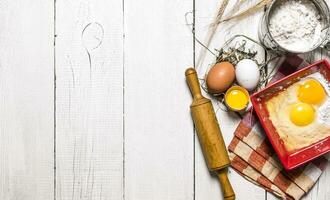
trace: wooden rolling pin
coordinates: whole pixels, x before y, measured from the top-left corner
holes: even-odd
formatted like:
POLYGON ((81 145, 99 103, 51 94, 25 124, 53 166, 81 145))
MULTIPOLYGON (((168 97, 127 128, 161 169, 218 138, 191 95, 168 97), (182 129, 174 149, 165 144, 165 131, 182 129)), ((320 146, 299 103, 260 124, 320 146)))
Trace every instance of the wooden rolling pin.
POLYGON ((229 157, 226 148, 218 123, 212 104, 210 100, 202 96, 200 87, 196 71, 192 68, 188 68, 185 73, 188 84, 193 97, 193 101, 190 107, 192 116, 197 132, 198 137, 200 142, 207 165, 210 171, 215 173, 220 181, 223 194, 225 200, 235 200, 235 194, 229 181, 227 175, 228 170, 227 168, 230 164, 229 157))

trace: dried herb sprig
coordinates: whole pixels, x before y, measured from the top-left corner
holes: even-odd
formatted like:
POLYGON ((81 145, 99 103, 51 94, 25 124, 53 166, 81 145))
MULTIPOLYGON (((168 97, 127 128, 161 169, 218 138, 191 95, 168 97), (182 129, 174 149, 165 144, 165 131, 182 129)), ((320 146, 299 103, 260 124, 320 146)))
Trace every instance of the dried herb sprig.
POLYGON ((216 59, 216 63, 222 62, 225 61, 232 63, 234 65, 236 65, 240 60, 247 59, 253 59, 257 55, 257 51, 254 51, 250 49, 246 49, 245 47, 246 43, 246 40, 243 40, 241 44, 237 43, 238 44, 233 47, 229 47, 229 49, 227 50, 222 49, 218 50, 218 55, 216 59), (238 47, 235 46, 239 45, 238 46, 238 47))

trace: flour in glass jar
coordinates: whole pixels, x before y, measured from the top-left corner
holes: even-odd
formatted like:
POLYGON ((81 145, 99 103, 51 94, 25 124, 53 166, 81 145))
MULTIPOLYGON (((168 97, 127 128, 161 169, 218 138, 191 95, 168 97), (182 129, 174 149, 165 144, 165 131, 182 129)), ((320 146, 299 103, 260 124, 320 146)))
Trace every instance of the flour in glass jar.
POLYGON ((269 29, 270 33, 274 39, 281 47, 294 52, 298 52, 307 51, 312 49, 320 42, 323 24, 320 16, 319 11, 311 0, 281 0, 278 4, 274 9, 270 16, 269 25, 269 29))

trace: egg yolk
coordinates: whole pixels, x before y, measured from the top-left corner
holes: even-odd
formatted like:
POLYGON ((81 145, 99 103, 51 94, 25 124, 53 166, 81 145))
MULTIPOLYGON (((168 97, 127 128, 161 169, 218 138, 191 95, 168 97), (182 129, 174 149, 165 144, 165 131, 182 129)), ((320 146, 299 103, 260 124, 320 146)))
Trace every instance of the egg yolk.
POLYGON ((226 95, 226 103, 232 108, 237 110, 241 110, 245 108, 249 100, 248 99, 248 98, 244 92, 240 90, 236 89, 235 89, 231 91, 226 95))
POLYGON ((314 109, 311 105, 304 103, 297 103, 293 105, 290 112, 290 119, 295 125, 300 126, 305 126, 309 124, 313 121, 315 117, 315 113, 314 109))
POLYGON ((306 81, 299 87, 298 92, 298 99, 302 102, 312 104, 318 104, 322 103, 325 98, 326 94, 324 89, 323 86, 316 80, 312 79, 306 81))

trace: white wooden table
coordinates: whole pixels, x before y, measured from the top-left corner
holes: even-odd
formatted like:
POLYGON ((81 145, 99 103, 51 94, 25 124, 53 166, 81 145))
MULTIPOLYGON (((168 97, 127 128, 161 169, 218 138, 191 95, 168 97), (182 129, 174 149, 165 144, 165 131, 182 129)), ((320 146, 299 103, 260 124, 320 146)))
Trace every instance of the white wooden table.
MULTIPOLYGON (((219 1, 190 0, 70 0, 0 0, 0 190, 0 200, 7 200, 198 200, 220 200, 221 196, 219 185, 216 179, 211 177, 206 168, 198 141, 195 136, 189 110, 191 99, 185 82, 184 71, 188 66, 193 66, 201 47, 193 41, 193 36, 185 20, 185 13, 191 20, 195 16, 196 38, 204 38, 219 1)), ((261 12, 237 23, 231 23, 221 26, 211 48, 219 48, 225 40, 236 34, 243 34, 257 38, 257 28, 261 12)), ((276 198, 231 171, 230 178, 239 200, 268 200, 276 198)), ((326 171, 310 193, 303 199, 316 200, 330 200, 330 166, 326 171)), ((239 119, 224 112, 218 112, 218 117, 227 145, 231 139, 239 119)), ((308 60, 316 60, 326 56, 325 51, 307 55, 308 60)), ((209 54, 204 63, 210 63, 214 58, 209 54)))

